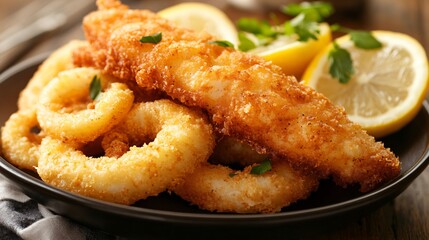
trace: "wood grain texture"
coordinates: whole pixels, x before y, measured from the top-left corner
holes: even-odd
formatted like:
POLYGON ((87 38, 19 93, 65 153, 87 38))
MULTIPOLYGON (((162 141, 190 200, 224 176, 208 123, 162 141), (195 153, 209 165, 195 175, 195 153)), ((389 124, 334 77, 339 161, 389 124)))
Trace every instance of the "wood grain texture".
POLYGON ((366 25, 372 29, 380 29, 398 31, 408 34, 416 38, 425 48, 427 53, 429 49, 429 1, 425 0, 369 0, 367 6, 367 11, 366 13, 368 17, 362 24, 366 25))
POLYGON ((425 0, 420 0, 419 3, 419 7, 418 5, 421 21, 421 27, 422 43, 425 48, 427 54, 429 54, 429 1, 425 0))

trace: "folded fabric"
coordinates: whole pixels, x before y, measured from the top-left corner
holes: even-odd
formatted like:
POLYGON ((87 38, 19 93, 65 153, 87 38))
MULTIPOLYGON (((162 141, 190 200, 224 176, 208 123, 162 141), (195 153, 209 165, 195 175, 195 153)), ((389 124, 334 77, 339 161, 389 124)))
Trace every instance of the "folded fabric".
POLYGON ((118 239, 124 239, 100 231, 94 230, 76 223, 64 217, 54 214, 46 208, 24 194, 14 185, 8 180, 0 174, 0 239, 15 240, 13 239, 46 240, 52 239, 71 240, 89 239, 93 240, 118 239))

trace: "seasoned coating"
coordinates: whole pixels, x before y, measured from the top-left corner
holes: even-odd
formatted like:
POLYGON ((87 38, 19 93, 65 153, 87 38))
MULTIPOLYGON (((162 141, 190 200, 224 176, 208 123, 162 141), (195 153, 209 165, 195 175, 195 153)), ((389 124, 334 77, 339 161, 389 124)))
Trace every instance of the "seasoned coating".
POLYGON ((40 131, 35 109, 33 108, 20 110, 11 115, 1 130, 1 151, 4 157, 11 163, 20 168, 35 171, 39 160, 39 148, 41 141, 44 136, 44 133, 40 131))
POLYGON ((174 103, 169 100, 159 100, 154 102, 141 103, 135 104, 125 120, 114 130, 126 134, 132 143, 135 139, 150 139, 154 141, 146 142, 141 145, 131 145, 128 150, 120 156, 105 156, 95 157, 87 156, 80 150, 62 141, 49 137, 43 139, 40 148, 40 157, 37 171, 42 180, 56 187, 79 194, 90 197, 121 204, 131 204, 137 201, 157 194, 180 183, 186 175, 190 174, 197 166, 206 161, 212 152, 214 145, 213 129, 203 115, 198 112, 174 103))
POLYGON ((254 213, 267 213, 280 212, 282 208, 287 206, 301 199, 307 198, 318 186, 319 182, 317 176, 306 175, 293 169, 284 161, 273 162, 272 170, 260 175, 251 174, 252 165, 247 167, 242 171, 236 171, 221 165, 204 164, 191 174, 186 177, 184 183, 173 188, 174 192, 184 199, 188 201, 202 209, 219 212, 254 213))
POLYGON ((29 81, 27 85, 21 92, 19 96, 18 103, 18 107, 20 110, 25 109, 32 108, 36 106, 38 102, 40 93, 45 86, 62 71, 73 68, 74 67, 73 63, 72 52, 84 46, 88 45, 87 41, 77 40, 71 40, 71 41, 57 49, 57 50, 50 54, 46 60, 42 63, 29 81))
MULTIPOLYGON (((284 75, 279 67, 258 57, 229 48, 207 43, 210 38, 203 38, 198 34, 179 28, 172 23, 146 11, 128 10, 120 7, 91 13, 84 20, 84 29, 91 46, 75 55, 75 63, 79 65, 94 65, 115 76, 124 79, 135 79, 142 88, 161 89, 170 96, 186 105, 200 108, 207 112, 216 130, 223 135, 234 137, 249 144, 262 154, 266 153, 274 158, 285 159, 294 167, 317 174, 322 178, 332 176, 335 182, 340 185, 360 184, 361 191, 368 191, 398 175, 400 171, 400 162, 392 152, 348 119, 343 108, 336 106, 320 93, 299 83, 294 77, 284 75), (163 39, 159 44, 140 43, 139 38, 162 31, 163 39), (128 14, 134 17, 127 18, 128 14)), ((106 0, 98 3, 111 2, 106 0)))
POLYGON ((218 212, 253 213, 272 213, 281 211, 281 209, 299 200, 307 198, 311 193, 317 189, 319 183, 319 179, 317 175, 308 175, 295 169, 291 168, 287 161, 270 161, 272 168, 268 171, 261 174, 252 174, 251 169, 269 157, 259 154, 248 145, 233 138, 224 136, 217 143, 209 162, 204 163, 193 172, 185 177, 183 183, 171 189, 178 195, 192 204, 197 206, 201 209, 218 212), (235 169, 228 167, 231 165, 242 170, 235 169))
POLYGON ((92 141, 112 128, 126 117, 133 104, 134 96, 132 91, 128 89, 127 85, 122 83, 116 82, 115 78, 102 74, 99 70, 91 68, 75 68, 62 72, 47 85, 42 91, 37 108, 37 118, 41 127, 47 134, 64 141, 82 142, 84 143, 92 141), (102 91, 98 100, 92 100, 89 93, 91 81, 96 76, 101 79, 102 91))

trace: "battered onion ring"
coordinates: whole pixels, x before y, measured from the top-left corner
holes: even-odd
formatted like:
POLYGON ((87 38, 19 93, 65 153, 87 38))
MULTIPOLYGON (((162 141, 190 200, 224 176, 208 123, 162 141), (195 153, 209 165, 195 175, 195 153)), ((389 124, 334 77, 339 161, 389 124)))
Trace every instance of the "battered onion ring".
POLYGON ((37 167, 39 156, 39 148, 41 140, 43 136, 38 128, 38 121, 37 121, 35 109, 27 109, 19 111, 11 115, 2 129, 1 137, 2 147, 2 152, 5 158, 11 163, 20 168, 35 171, 35 167, 37 167))
POLYGON ((25 88, 21 92, 18 101, 18 107, 20 110, 35 107, 39 99, 40 93, 45 86, 62 71, 73 68, 74 67, 73 63, 72 52, 77 49, 88 45, 87 41, 75 40, 71 41, 55 51, 40 65, 38 69, 30 80, 25 88))
POLYGON ((134 98, 133 94, 124 83, 115 82, 113 78, 102 74, 100 70, 89 68, 77 68, 62 72, 43 89, 37 110, 37 117, 41 127, 50 136, 61 139, 65 141, 84 142, 89 142, 106 132, 125 118, 132 106, 134 98), (101 78, 104 91, 99 100, 93 102, 89 97, 89 87, 92 79, 96 75, 101 78), (95 102, 95 106, 91 104, 95 102))
POLYGON ((237 171, 225 166, 206 163, 186 178, 184 183, 172 189, 179 196, 202 209, 220 212, 251 213, 268 213, 279 212, 283 208, 301 199, 305 199, 313 191, 318 187, 318 178, 306 175, 290 168, 288 164, 283 161, 276 161, 272 163, 272 170, 260 175, 250 174, 252 166, 248 166, 242 171, 237 171))
POLYGON ((130 147, 129 151, 118 158, 104 156, 95 158, 85 156, 81 151, 74 149, 62 141, 47 137, 42 142, 40 149, 41 156, 38 167, 38 172, 43 181, 54 186, 79 194, 107 201, 124 204, 131 204, 140 199, 144 199, 157 194, 180 183, 186 175, 190 174, 199 164, 207 160, 214 147, 214 139, 211 125, 198 113, 167 100, 157 100, 159 101, 136 104, 125 121, 120 124, 120 130, 127 133, 130 140, 137 138, 142 139, 154 139, 153 141, 140 147, 136 146, 130 147))

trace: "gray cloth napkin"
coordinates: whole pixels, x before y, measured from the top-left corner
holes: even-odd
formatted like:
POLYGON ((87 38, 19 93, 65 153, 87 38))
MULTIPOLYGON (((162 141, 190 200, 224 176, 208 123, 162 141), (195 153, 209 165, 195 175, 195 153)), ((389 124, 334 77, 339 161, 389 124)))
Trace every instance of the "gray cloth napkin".
POLYGON ((124 239, 99 231, 93 230, 53 213, 24 194, 14 185, 8 180, 0 174, 0 239, 11 240, 17 239, 42 240, 58 239, 63 240, 74 240, 89 239, 94 240, 103 239, 124 239))

